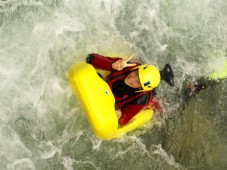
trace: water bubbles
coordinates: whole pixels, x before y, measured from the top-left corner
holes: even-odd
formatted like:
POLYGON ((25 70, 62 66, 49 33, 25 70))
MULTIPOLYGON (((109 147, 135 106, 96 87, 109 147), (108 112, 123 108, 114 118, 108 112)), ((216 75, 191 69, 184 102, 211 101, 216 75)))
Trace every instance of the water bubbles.
POLYGON ((61 151, 61 150, 55 146, 54 145, 51 141, 42 141, 41 143, 40 141, 39 149, 40 147, 40 152, 39 150, 41 158, 46 159, 52 158, 55 154, 59 153, 60 155, 61 151))
POLYGON ((7 165, 8 170, 23 169, 36 170, 35 164, 34 163, 31 159, 27 158, 23 158, 21 159, 17 159, 13 161, 13 163, 7 165))
POLYGON ((74 170, 73 165, 75 163, 75 159, 70 158, 69 156, 66 156, 62 158, 62 163, 64 166, 66 170, 74 170))

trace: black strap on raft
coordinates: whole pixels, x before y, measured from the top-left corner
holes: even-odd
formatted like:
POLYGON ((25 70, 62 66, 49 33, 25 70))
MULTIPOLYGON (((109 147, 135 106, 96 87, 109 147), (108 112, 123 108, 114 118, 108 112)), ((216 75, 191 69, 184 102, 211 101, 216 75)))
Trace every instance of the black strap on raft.
POLYGON ((165 81, 171 86, 173 87, 174 85, 174 76, 171 66, 168 64, 167 63, 162 71, 160 71, 161 79, 165 81))

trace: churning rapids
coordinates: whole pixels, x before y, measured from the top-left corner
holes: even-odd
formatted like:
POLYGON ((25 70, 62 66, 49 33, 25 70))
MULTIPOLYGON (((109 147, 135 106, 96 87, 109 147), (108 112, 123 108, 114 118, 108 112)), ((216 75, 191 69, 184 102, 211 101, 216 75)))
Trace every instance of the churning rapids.
POLYGON ((7 170, 109 170, 141 170, 223 170, 227 169, 227 103, 227 81, 223 80, 201 92, 183 106, 180 94, 185 82, 195 81, 198 77, 207 77, 212 71, 220 69, 226 59, 227 39, 227 0, 89 0, 0 0, 0 160, 0 170, 7 170), (102 141, 94 136, 81 108, 67 81, 67 71, 73 63, 84 61, 87 54, 93 52, 105 55, 116 54, 123 56, 134 54, 135 58, 154 64, 161 68, 167 63, 171 64, 175 74, 175 87, 171 88, 163 81, 157 90, 160 96, 164 110, 163 115, 157 114, 154 120, 142 129, 134 131, 119 139, 108 141, 102 141))

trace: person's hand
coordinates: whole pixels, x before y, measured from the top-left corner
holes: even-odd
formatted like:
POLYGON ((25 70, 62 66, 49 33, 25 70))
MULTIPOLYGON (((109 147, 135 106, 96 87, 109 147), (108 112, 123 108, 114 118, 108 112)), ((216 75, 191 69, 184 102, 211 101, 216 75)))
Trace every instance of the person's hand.
POLYGON ((118 110, 114 110, 116 111, 116 116, 117 114, 118 119, 121 118, 122 114, 121 110, 119 108, 118 110))
POLYGON ((131 66, 135 66, 136 64, 135 63, 131 64, 127 63, 130 59, 131 61, 131 59, 133 56, 132 55, 130 56, 126 59, 120 59, 118 60, 112 64, 112 68, 118 71, 121 71, 123 68, 131 66))

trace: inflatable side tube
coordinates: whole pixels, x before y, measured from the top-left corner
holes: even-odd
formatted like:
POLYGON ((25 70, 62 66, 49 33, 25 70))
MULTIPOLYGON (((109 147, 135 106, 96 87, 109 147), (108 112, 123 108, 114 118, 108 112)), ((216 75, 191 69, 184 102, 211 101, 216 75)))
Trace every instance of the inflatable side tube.
POLYGON ((79 63, 73 65, 70 69, 68 74, 68 78, 71 85, 77 97, 84 109, 87 118, 96 136, 97 136, 103 139, 111 139, 116 133, 118 126, 118 120, 116 115, 114 106, 115 104, 115 100, 110 88, 106 82, 99 77, 96 71, 92 65, 85 63, 79 63))
POLYGON ((144 109, 142 110, 135 116, 125 125, 121 127, 119 127, 116 133, 113 137, 114 138, 118 138, 122 136, 127 133, 132 131, 143 126, 145 124, 149 122, 153 117, 153 110, 151 109, 144 109))

